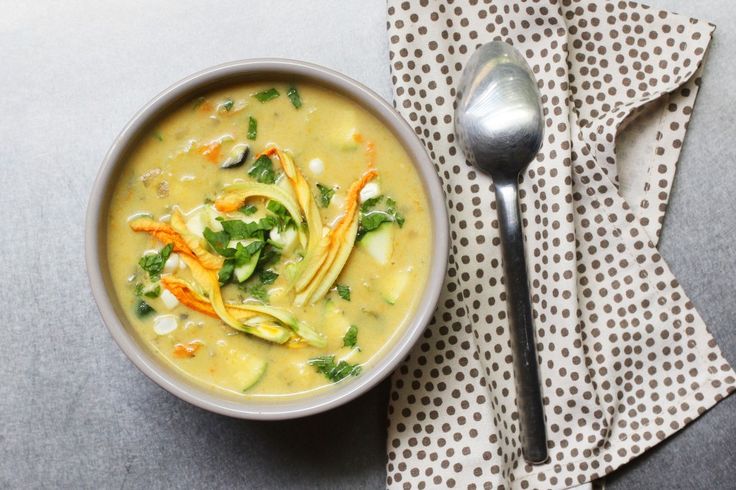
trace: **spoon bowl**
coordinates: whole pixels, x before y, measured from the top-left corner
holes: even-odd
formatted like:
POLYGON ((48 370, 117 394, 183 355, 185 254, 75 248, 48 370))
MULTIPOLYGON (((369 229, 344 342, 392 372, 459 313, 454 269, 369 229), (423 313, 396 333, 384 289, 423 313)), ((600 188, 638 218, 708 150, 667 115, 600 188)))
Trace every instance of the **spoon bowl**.
POLYGON ((480 47, 471 57, 464 70, 459 89, 454 122, 456 135, 467 158, 482 172, 490 175, 494 182, 507 300, 507 312, 513 359, 517 409, 519 414, 521 444, 524 457, 530 464, 540 464, 548 459, 546 434, 535 341, 518 198, 518 177, 538 152, 543 140, 544 128, 541 104, 534 76, 522 56, 510 45, 500 42, 492 42, 480 47))
POLYGON ((455 131, 468 159, 483 172, 514 179, 535 156, 541 146, 544 129, 542 113, 537 86, 532 73, 526 62, 513 47, 503 42, 492 42, 482 46, 475 52, 466 66, 461 80, 455 117, 455 131))

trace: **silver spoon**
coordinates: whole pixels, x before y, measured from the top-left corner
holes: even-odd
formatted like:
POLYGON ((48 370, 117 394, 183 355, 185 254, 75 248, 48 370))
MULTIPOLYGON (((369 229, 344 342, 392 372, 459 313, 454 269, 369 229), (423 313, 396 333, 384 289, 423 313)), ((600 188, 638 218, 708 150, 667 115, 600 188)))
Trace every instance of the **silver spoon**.
POLYGON ((458 92, 454 123, 456 134, 466 156, 481 172, 489 174, 494 181, 507 297, 507 305, 520 426, 522 451, 526 461, 532 464, 539 464, 548 460, 546 435, 537 361, 537 356, 518 199, 518 176, 535 156, 541 146, 544 130, 541 104, 535 79, 529 67, 517 50, 505 43, 493 41, 480 47, 472 56, 464 69, 458 92))

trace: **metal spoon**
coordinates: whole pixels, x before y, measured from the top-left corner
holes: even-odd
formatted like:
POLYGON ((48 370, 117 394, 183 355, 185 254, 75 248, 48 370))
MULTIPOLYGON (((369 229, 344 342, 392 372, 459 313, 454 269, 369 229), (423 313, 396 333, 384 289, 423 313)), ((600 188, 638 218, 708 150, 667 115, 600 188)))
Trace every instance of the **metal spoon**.
POLYGON ((535 156, 541 146, 544 130, 541 104, 535 79, 529 67, 518 51, 506 43, 492 42, 480 47, 472 56, 464 69, 458 92, 454 123, 456 134, 466 156, 480 171, 489 174, 494 181, 507 297, 507 304, 520 425, 522 451, 526 462, 539 465, 548 459, 543 407, 540 390, 534 329, 532 317, 518 198, 518 176, 535 156))

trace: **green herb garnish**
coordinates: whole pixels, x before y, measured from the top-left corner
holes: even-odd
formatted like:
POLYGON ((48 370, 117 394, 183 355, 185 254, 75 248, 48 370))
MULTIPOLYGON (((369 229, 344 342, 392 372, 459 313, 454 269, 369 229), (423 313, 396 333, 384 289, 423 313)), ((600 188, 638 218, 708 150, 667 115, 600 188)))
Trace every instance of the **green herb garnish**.
POLYGON ((334 188, 328 187, 319 183, 316 184, 319 192, 319 198, 318 202, 320 203, 321 207, 326 208, 328 207, 335 192, 334 188))
POLYGON ((251 140, 255 140, 257 137, 257 121, 254 117, 250 116, 249 115, 247 138, 251 140))
POLYGON ((156 285, 156 287, 152 289, 147 290, 143 292, 143 295, 149 298, 155 298, 159 297, 161 293, 161 289, 160 285, 156 285))
POLYGON ((163 141, 163 137, 161 133, 158 131, 154 131, 151 136, 161 142, 163 141))
POLYGON ((387 198, 386 203, 387 207, 386 212, 393 217, 393 220, 397 223, 400 228, 405 224, 405 219, 396 209, 397 204, 396 204, 395 200, 391 198, 387 198))
POLYGON ((262 283, 256 283, 248 288, 247 291, 250 295, 252 297, 264 303, 268 303, 269 299, 268 293, 266 289, 262 283))
POLYGON ((274 184, 276 180, 276 172, 274 171, 271 159, 266 155, 261 155, 253 164, 247 174, 260 183, 269 184, 274 184))
POLYGON ((287 95, 293 106, 298 110, 302 105, 300 94, 295 86, 290 86, 287 92, 287 95))
POLYGON ((280 95, 276 88, 269 88, 271 89, 264 90, 255 94, 254 93, 254 97, 261 102, 266 102, 276 98, 280 95))
POLYGON ((356 325, 351 325, 348 329, 343 338, 343 346, 352 348, 356 346, 357 344, 358 329, 356 325))
POLYGON ((347 301, 351 301, 351 290, 349 286, 337 284, 336 286, 338 294, 341 298, 347 301))
POLYGON ((140 318, 145 317, 155 312, 154 308, 144 301, 139 299, 136 303, 135 308, 136 315, 140 318))
POLYGON ((246 215, 251 215, 257 212, 257 208, 255 205, 251 204, 247 204, 245 205, 239 209, 240 212, 246 215))
POLYGON ((361 365, 351 365, 345 361, 341 361, 336 364, 334 355, 330 356, 324 356, 313 358, 308 361, 308 364, 314 366, 318 372, 324 375, 332 382, 337 382, 349 376, 356 376, 360 374, 361 370, 361 365))
POLYGON ((279 201, 269 200, 266 206, 267 210, 273 213, 278 227, 279 231, 282 231, 292 223, 293 223, 293 219, 286 208, 281 203, 277 202, 279 201))
POLYGON ((270 244, 266 244, 262 250, 257 263, 255 271, 256 272, 260 273, 272 265, 276 263, 280 260, 281 256, 280 252, 277 248, 270 244))
POLYGON ((213 232, 208 226, 203 232, 203 235, 205 239, 216 252, 225 257, 230 257, 234 254, 234 250, 227 248, 231 238, 230 234, 226 231, 213 232))
POLYGON ((149 276, 153 281, 157 280, 164 268, 166 262, 171 254, 173 248, 173 244, 168 244, 159 251, 159 252, 142 256, 139 262, 140 267, 149 274, 149 276))
POLYGON ((228 97, 222 105, 222 106, 228 113, 232 109, 234 105, 234 100, 233 102, 232 98, 228 97))
POLYGON ((227 283, 231 278, 233 274, 235 267, 235 259, 227 259, 221 268, 218 273, 218 279, 221 285, 227 283))
POLYGON ((259 279, 263 285, 269 285, 275 282, 275 281, 280 275, 270 269, 261 271, 259 275, 259 279))
POLYGON ((377 209, 377 207, 383 200, 385 196, 377 196, 367 200, 361 205, 360 214, 359 228, 357 233, 356 240, 360 240, 365 234, 378 228, 385 223, 396 223, 401 229, 405 222, 404 216, 399 213, 396 208, 396 202, 391 198, 385 198, 385 205, 384 209, 377 209))
POLYGON ((368 199, 361 204, 360 210, 362 213, 366 213, 376 206, 382 201, 383 197, 384 196, 381 195, 368 199))
MULTIPOLYGON (((218 218, 223 228, 223 232, 228 236, 228 240, 239 240, 251 238, 263 238, 257 232, 270 230, 277 226, 277 220, 271 216, 267 216, 257 221, 249 222, 238 220, 226 220, 218 218)), ((213 246, 213 248, 218 249, 213 246)))
POLYGON ((260 240, 256 240, 246 245, 239 243, 237 244, 235 253, 233 257, 237 266, 241 266, 250 261, 251 257, 260 251, 264 247, 264 242, 260 240))

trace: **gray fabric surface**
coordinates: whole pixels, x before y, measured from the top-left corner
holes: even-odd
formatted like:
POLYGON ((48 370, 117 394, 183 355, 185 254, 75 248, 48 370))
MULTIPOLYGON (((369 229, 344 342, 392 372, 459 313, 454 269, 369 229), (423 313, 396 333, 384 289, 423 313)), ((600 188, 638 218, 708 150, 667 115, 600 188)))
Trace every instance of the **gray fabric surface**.
MULTIPOLYGON (((13 2, 0 0, 0 90, 3 95, 0 122, 0 212, 3 304, 0 308, 0 487, 157 487, 186 486, 274 488, 379 488, 384 485, 386 384, 343 408, 316 417, 283 423, 253 423, 212 415, 173 398, 144 377, 123 356, 103 326, 89 293, 83 262, 83 220, 87 197, 99 164, 111 140, 139 106, 169 84, 201 68, 229 60, 265 56, 282 56, 310 60, 341 71, 390 96, 384 2, 339 1, 307 2, 220 2, 216 7, 191 0, 172 2, 13 2)), ((678 173, 661 244, 662 253, 707 322, 729 361, 736 362, 736 301, 736 205, 731 188, 736 181, 736 148, 733 144, 736 126, 736 96, 732 89, 736 75, 736 13, 731 0, 651 0, 650 4, 707 19, 718 25, 678 173)), ((685 430, 610 478, 609 488, 726 488, 736 461, 735 397, 730 397, 685 430)))

